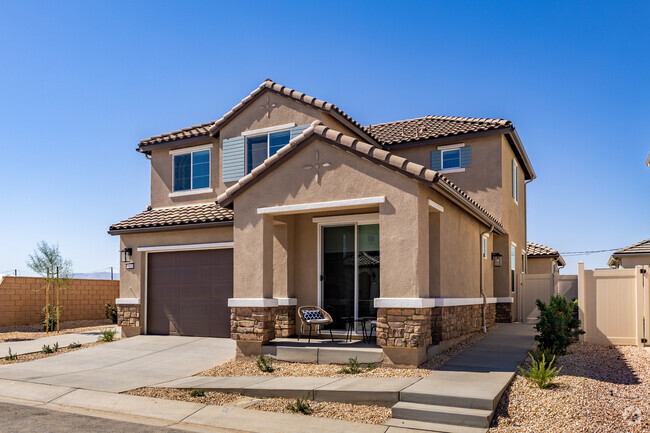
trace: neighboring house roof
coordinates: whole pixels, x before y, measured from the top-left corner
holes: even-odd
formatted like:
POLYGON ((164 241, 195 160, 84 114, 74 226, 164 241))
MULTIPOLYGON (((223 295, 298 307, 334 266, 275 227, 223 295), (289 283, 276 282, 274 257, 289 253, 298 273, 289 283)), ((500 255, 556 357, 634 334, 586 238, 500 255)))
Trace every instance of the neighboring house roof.
POLYGON ((427 168, 419 164, 414 163, 371 144, 363 142, 326 126, 321 121, 315 121, 301 134, 293 139, 276 153, 217 197, 217 203, 223 206, 227 206, 231 204, 235 197, 244 191, 259 179, 261 175, 274 168, 300 145, 313 135, 317 135, 334 144, 342 147, 354 154, 373 160, 388 168, 392 169, 432 187, 437 186, 446 195, 457 201, 486 224, 495 226, 497 231, 505 234, 505 230, 499 221, 451 181, 436 171, 427 168))
POLYGON ((509 129, 513 127, 512 121, 501 119, 476 118, 441 116, 427 116, 418 118, 366 126, 366 131, 382 144, 391 145, 470 133, 502 129, 509 129))
POLYGON ((610 257, 607 265, 613 267, 618 266, 621 257, 633 255, 650 255, 650 239, 646 239, 632 245, 624 247, 614 252, 610 257))
POLYGON ((528 258, 554 258, 558 261, 561 266, 565 266, 566 264, 564 260, 558 251, 547 246, 530 242, 527 242, 527 248, 526 252, 528 258))
POLYGON ((125 232, 144 231, 149 231, 161 228, 168 230, 172 227, 179 226, 186 228, 191 225, 211 225, 229 223, 233 222, 233 211, 222 207, 216 204, 191 205, 167 208, 149 209, 123 221, 112 225, 109 229, 109 234, 120 234, 125 232))

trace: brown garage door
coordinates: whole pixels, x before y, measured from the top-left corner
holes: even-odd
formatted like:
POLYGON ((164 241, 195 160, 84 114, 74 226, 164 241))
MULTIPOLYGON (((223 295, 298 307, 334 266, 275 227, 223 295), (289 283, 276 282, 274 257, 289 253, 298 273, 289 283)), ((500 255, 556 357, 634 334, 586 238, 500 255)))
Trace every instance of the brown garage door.
POLYGON ((154 253, 148 254, 147 309, 147 333, 152 334, 221 337, 230 337, 230 313, 227 303, 233 292, 233 256, 232 249, 154 253))

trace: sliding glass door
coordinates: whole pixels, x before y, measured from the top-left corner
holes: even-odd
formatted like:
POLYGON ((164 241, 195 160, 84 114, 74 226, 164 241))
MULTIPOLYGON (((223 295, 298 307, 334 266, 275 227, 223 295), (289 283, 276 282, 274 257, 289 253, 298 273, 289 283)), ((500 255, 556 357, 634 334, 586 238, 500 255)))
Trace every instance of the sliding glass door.
POLYGON ((350 224, 348 225, 323 226, 321 233, 321 288, 322 292, 321 301, 322 307, 334 318, 334 329, 346 330, 346 324, 359 323, 358 319, 371 318, 376 318, 376 310, 374 306, 374 299, 379 296, 379 266, 380 262, 379 243, 379 224, 350 224))

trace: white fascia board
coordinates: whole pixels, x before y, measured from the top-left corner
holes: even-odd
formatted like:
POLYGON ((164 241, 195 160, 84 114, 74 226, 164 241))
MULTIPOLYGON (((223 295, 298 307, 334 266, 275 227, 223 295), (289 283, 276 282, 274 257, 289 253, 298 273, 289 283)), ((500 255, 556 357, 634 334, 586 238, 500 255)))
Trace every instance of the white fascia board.
POLYGON ((138 298, 116 298, 115 303, 117 305, 139 305, 140 303, 140 299, 138 298))
POLYGON ((278 306, 296 306, 297 304, 297 298, 273 298, 277 300, 278 304, 278 306))
POLYGON ((259 135, 272 132, 285 130, 296 126, 295 122, 286 124, 270 127, 253 130, 245 131, 241 133, 241 136, 259 135))
POLYGON ((214 146, 211 142, 210 144, 201 145, 192 147, 183 148, 171 150, 169 152, 170 155, 189 153, 191 152, 205 150, 210 149, 214 146))
POLYGON ((277 307, 279 304, 278 298, 228 298, 228 307, 277 307))
POLYGON ((357 208, 369 205, 382 204, 385 202, 385 196, 380 196, 376 197, 372 197, 322 202, 315 202, 302 204, 286 205, 267 207, 263 207, 257 208, 257 214, 276 214, 299 213, 303 213, 321 210, 329 210, 350 209, 357 208))
POLYGON ((218 242, 216 243, 193 244, 177 245, 151 246, 145 247, 141 247, 137 248, 137 252, 145 252, 168 251, 175 251, 194 250, 217 249, 233 248, 235 242, 218 242))
POLYGON ((430 199, 428 199, 428 206, 435 210, 436 211, 440 212, 444 212, 444 207, 430 199))
MULTIPOLYGON (((471 305, 479 305, 483 304, 483 298, 375 298, 374 303, 374 308, 426 308, 445 307, 471 305)), ((498 302, 496 298, 486 298, 486 304, 494 304, 498 302)), ((513 299, 511 298, 499 298, 500 299, 513 299)))

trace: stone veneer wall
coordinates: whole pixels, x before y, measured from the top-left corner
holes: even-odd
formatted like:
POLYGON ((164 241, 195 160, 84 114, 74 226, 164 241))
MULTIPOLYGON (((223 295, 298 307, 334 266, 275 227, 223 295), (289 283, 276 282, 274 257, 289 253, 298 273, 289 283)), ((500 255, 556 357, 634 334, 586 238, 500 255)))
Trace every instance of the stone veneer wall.
POLYGON ((296 334, 296 318, 297 310, 296 306, 280 306, 276 308, 275 317, 275 338, 281 337, 284 338, 292 336, 296 334))
POLYGON ((117 321, 117 325, 120 326, 136 328, 141 328, 140 319, 140 305, 124 304, 118 304, 117 307, 117 313, 118 317, 117 321))
POLYGON ((496 303, 496 323, 510 323, 513 321, 512 312, 512 303, 496 303))
POLYGON ((379 308, 378 311, 376 335, 377 335, 377 344, 383 347, 425 347, 431 344, 431 331, 430 327, 431 319, 431 308, 379 308))
POLYGON ((276 307, 233 307, 231 310, 231 339, 253 342, 266 342, 275 338, 275 322, 276 307))
MULTIPOLYGON (((465 305, 461 306, 439 307, 432 309, 431 324, 432 342, 437 343, 441 341, 452 339, 481 330, 482 322, 482 305, 465 305)), ((486 326, 490 326, 495 323, 496 309, 495 304, 486 304, 486 326)))

